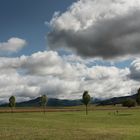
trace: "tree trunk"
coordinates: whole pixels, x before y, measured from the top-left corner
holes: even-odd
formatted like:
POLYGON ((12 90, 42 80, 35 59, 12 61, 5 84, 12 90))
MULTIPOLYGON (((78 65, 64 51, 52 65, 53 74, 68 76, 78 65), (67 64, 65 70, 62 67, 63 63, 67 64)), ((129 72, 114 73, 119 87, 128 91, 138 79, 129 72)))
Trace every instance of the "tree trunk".
POLYGON ((11 113, 13 113, 13 107, 11 107, 11 113))
POLYGON ((44 105, 44 115, 46 111, 46 107, 44 105))
POLYGON ((86 104, 86 115, 88 115, 88 109, 86 104))

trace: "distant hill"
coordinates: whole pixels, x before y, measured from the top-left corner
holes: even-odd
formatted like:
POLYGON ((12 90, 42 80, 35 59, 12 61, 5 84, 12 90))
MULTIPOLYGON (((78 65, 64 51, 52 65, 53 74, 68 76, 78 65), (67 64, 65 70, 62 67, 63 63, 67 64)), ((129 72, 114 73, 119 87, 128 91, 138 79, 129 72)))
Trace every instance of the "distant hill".
POLYGON ((130 96, 116 97, 105 100, 99 102, 98 105, 111 105, 120 104, 125 100, 129 98, 134 99, 136 99, 137 94, 135 94, 130 96))
MULTIPOLYGON (((80 99, 78 100, 64 100, 60 99, 50 98, 48 100, 47 106, 75 106, 83 104, 82 103, 80 99)), ((36 98, 31 100, 18 103, 16 103, 16 106, 19 107, 39 107, 40 105, 40 98, 38 97, 36 98)), ((1 106, 0 104, 1 107, 5 107, 9 105, 7 104, 2 104, 1 106)))
MULTIPOLYGON (((111 105, 120 104, 125 100, 128 98, 135 99, 136 99, 136 94, 135 94, 131 96, 116 97, 104 100, 96 99, 92 100, 94 99, 91 99, 91 104, 102 105, 111 105)), ((73 100, 59 99, 53 98, 49 98, 48 101, 47 106, 57 106, 55 107, 59 106, 57 107, 66 106, 75 106, 82 105, 81 99, 73 100)), ((40 98, 38 97, 36 98, 31 100, 18 103, 16 103, 16 106, 19 107, 39 107, 40 105, 40 98)), ((5 107, 9 105, 7 104, 4 104, 0 105, 1 107, 5 107)))

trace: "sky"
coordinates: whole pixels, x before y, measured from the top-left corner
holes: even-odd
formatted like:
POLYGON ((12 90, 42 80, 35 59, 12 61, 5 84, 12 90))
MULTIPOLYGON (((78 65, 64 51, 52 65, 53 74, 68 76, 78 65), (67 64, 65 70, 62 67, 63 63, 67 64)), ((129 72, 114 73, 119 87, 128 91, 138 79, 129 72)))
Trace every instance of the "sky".
POLYGON ((140 17, 140 0, 64 0, 66 1, 50 0, 0 0, 0 103, 7 102, 10 96, 15 95, 18 102, 32 99, 45 94, 50 98, 69 99, 78 99, 82 97, 84 90, 88 90, 91 97, 104 99, 114 97, 125 96, 135 94, 140 86, 139 84, 140 80, 140 17))

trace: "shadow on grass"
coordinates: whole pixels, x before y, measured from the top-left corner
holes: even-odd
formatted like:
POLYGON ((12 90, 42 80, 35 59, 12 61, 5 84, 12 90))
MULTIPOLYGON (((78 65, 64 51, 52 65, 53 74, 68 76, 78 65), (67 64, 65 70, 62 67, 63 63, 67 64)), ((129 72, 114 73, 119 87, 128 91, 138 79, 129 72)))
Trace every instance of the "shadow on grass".
POLYGON ((126 113, 119 113, 113 112, 115 113, 108 113, 109 115, 120 116, 130 116, 134 114, 126 113))
POLYGON ((117 116, 130 116, 134 114, 132 114, 117 114, 117 116))

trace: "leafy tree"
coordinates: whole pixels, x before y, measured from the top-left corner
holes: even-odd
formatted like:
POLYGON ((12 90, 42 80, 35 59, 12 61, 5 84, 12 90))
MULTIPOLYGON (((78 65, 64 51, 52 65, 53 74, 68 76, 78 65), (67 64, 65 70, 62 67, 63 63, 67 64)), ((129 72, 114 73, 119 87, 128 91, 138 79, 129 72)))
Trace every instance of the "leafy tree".
POLYGON ((15 107, 16 103, 16 101, 15 96, 11 96, 9 99, 9 106, 11 109, 12 114, 13 112, 13 108, 15 107))
POLYGON ((47 98, 47 96, 46 95, 42 95, 40 98, 40 102, 42 107, 43 107, 44 113, 46 112, 47 98))
POLYGON ((132 107, 136 106, 136 101, 135 100, 130 98, 131 99, 125 99, 127 100, 123 101, 122 106, 127 107, 132 107))
POLYGON ((137 92, 136 101, 139 106, 140 104, 140 87, 137 92))
POLYGON ((87 106, 90 101, 90 94, 89 96, 88 91, 84 91, 82 99, 82 102, 85 104, 86 108, 86 114, 87 116, 88 112, 87 106))

